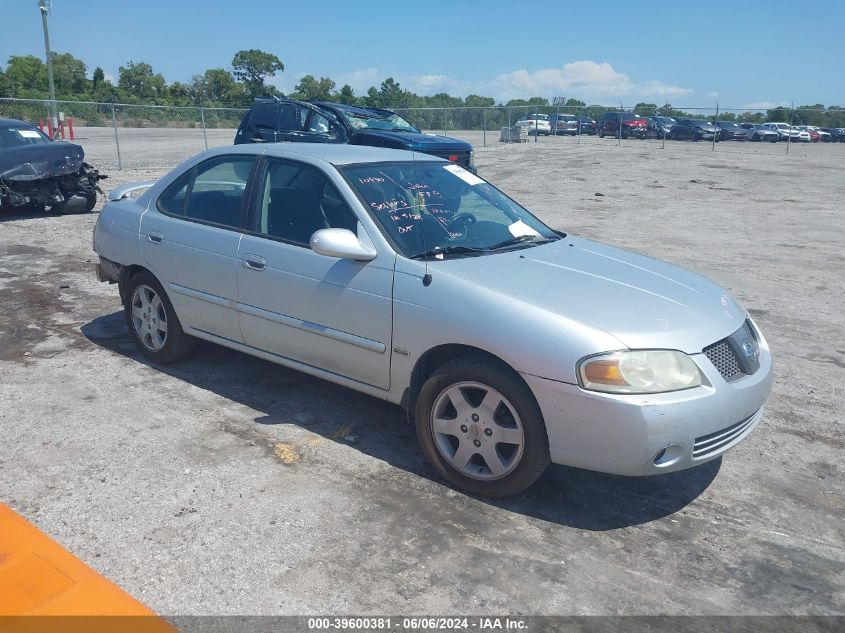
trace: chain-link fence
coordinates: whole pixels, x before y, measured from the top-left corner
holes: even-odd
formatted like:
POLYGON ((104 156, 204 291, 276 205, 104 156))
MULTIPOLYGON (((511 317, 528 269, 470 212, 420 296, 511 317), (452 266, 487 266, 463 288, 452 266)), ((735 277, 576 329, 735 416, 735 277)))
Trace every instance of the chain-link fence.
MULTIPOLYGON (((486 147, 491 151, 507 151, 512 143, 529 143, 538 147, 565 147, 567 143, 588 144, 596 149, 628 146, 639 143, 644 148, 706 151, 795 154, 795 143, 804 146, 845 141, 845 134, 836 130, 845 129, 845 108, 779 107, 766 110, 720 109, 718 105, 677 109, 667 105, 635 108, 622 103, 612 106, 547 105, 433 108, 395 108, 396 112, 423 131, 460 138, 477 148, 486 147), (607 112, 618 124, 600 125, 607 112), (715 122, 720 128, 713 133, 706 127, 715 122)), ((240 108, 188 107, 66 101, 55 103, 60 116, 60 130, 51 129, 49 101, 0 98, 0 117, 22 119, 41 125, 54 136, 82 143, 88 161, 104 169, 132 169, 161 171, 204 149, 233 143, 235 131, 247 109, 240 108)), ((829 147, 825 156, 845 159, 845 147, 829 147)))
POLYGON ((71 101, 58 101, 55 106, 59 116, 59 129, 54 130, 49 114, 50 101, 0 98, 0 118, 11 118, 24 120, 40 126, 53 137, 76 141, 83 145, 88 161, 104 168, 120 170, 125 167, 138 169, 175 164, 192 154, 214 146, 227 145, 233 142, 234 132, 247 110, 240 108, 221 108, 165 106, 71 101))
MULTIPOLYGON (((577 143, 588 142, 620 146, 631 141, 654 141, 646 146, 664 148, 679 141, 709 141, 711 150, 780 153, 789 154, 792 144, 845 143, 845 108, 791 107, 782 106, 769 109, 725 109, 718 106, 674 108, 670 106, 633 107, 621 103, 616 106, 517 106, 446 108, 399 108, 395 111, 422 130, 460 138, 481 147, 497 143, 546 143, 565 142, 567 137, 577 143)), ((845 147, 840 152, 838 148, 829 155, 845 158, 845 147)))

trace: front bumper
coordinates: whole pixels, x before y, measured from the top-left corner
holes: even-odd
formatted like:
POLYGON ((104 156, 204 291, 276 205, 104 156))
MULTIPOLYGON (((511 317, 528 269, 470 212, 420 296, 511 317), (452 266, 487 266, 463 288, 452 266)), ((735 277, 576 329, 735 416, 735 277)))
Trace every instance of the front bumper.
POLYGON ((760 367, 755 373, 727 383, 704 354, 692 355, 704 375, 704 384, 696 388, 664 394, 636 395, 603 394, 584 390, 577 385, 559 382, 527 374, 521 374, 536 397, 544 416, 553 462, 612 474, 642 476, 676 471, 699 465, 720 456, 744 439, 758 425, 773 382, 772 359, 766 342, 760 336, 760 367))

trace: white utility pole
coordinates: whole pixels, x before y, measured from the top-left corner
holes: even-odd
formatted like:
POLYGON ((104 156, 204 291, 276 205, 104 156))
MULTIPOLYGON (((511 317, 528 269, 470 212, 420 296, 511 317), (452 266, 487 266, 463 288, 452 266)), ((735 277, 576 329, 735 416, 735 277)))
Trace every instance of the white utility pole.
POLYGON ((48 22, 48 15, 50 11, 51 0, 38 0, 38 4, 41 14, 44 34, 48 83, 49 97, 50 101, 49 106, 49 115, 52 120, 53 131, 58 128, 58 121, 55 90, 53 74, 52 58, 49 39, 48 22))

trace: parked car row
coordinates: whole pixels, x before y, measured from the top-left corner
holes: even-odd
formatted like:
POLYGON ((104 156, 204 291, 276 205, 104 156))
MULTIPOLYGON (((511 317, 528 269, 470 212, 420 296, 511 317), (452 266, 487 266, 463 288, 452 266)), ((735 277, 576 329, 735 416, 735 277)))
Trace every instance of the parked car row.
POLYGON ((731 121, 710 121, 705 119, 677 118, 658 116, 641 117, 633 113, 608 112, 602 115, 597 126, 599 136, 650 138, 665 138, 675 140, 697 140, 733 141, 775 142, 789 140, 793 142, 845 142, 845 128, 821 128, 814 126, 791 126, 786 123, 738 123, 731 121))
POLYGON ((597 129, 595 120, 588 116, 579 116, 568 114, 556 113, 550 115, 535 113, 524 116, 516 122, 516 126, 525 128, 529 135, 568 135, 575 136, 580 134, 595 135, 597 129))

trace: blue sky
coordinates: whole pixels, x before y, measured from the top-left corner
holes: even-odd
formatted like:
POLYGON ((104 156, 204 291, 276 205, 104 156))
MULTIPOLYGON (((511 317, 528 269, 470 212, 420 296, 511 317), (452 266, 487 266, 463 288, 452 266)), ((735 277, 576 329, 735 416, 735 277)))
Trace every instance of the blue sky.
MULTIPOLYGON (((277 54, 287 66, 271 83, 288 92, 303 74, 332 77, 339 85, 350 83, 358 94, 390 75, 416 93, 484 94, 503 101, 515 96, 574 97, 597 103, 667 102, 680 106, 709 106, 717 99, 722 107, 767 107, 780 103, 845 105, 845 2, 838 0, 800 2, 698 2, 695 9, 667 8, 664 3, 608 0, 587 3, 444 0, 403 1, 359 0, 310 2, 233 0, 54 0, 50 27, 53 50, 75 54, 89 65, 89 74, 97 64, 115 78, 121 64, 134 59, 148 62, 169 81, 185 81, 208 68, 228 67, 237 49, 257 48, 277 54)), ((43 38, 36 0, 1 0, 0 65, 12 54, 43 55, 43 38)))

